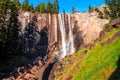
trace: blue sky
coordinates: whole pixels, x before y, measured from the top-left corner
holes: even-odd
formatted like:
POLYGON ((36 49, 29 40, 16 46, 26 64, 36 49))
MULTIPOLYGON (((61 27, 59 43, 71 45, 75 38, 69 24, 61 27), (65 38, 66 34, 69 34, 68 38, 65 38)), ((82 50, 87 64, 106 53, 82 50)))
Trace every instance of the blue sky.
MULTIPOLYGON (((59 7, 60 7, 59 11, 60 13, 64 11, 63 10, 64 8, 66 12, 71 13, 71 9, 73 5, 77 11, 78 9, 80 12, 87 11, 88 11, 88 7, 89 5, 97 7, 102 5, 102 3, 103 5, 105 0, 59 0, 59 7)), ((34 6, 38 5, 41 1, 44 1, 42 0, 29 0, 29 3, 33 5, 34 6)), ((44 0, 45 4, 48 0, 44 0)), ((23 0, 20 0, 20 2, 23 2, 23 0)), ((51 2, 54 0, 50 0, 51 2)))

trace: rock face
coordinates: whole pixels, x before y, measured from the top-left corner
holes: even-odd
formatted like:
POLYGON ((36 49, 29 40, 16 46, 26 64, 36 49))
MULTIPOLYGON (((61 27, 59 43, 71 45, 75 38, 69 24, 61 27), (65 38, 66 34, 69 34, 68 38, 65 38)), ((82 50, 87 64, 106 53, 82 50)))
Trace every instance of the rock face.
POLYGON ((24 41, 24 49, 23 51, 27 53, 27 52, 31 53, 32 52, 41 52, 41 54, 46 54, 50 52, 53 48, 54 46, 55 48, 56 54, 60 55, 61 58, 63 58, 67 55, 74 53, 80 46, 82 43, 86 44, 91 42, 95 40, 99 37, 100 33, 103 29, 104 24, 108 23, 108 20, 102 19, 97 18, 97 13, 83 13, 67 14, 41 14, 37 13, 21 12, 18 18, 21 25, 20 29, 21 29, 20 35, 22 35, 19 37, 22 37, 21 41, 24 41), (30 47, 27 47, 28 46, 30 47))
POLYGON ((73 17, 74 22, 77 21, 77 25, 78 31, 82 31, 81 35, 82 35, 83 40, 85 44, 89 43, 95 40, 99 37, 100 33, 103 29, 104 24, 108 23, 108 20, 104 19, 101 19, 97 17, 99 15, 95 12, 93 13, 76 13, 72 15, 73 17))

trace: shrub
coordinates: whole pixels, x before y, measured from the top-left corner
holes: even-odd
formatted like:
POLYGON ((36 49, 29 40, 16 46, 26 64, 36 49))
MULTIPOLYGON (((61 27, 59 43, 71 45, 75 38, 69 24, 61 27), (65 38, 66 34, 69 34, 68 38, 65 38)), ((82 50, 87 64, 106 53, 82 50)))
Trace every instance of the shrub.
POLYGON ((99 12, 101 11, 97 8, 93 9, 97 12, 99 12))
POLYGON ((104 30, 108 29, 109 27, 109 23, 106 23, 104 26, 104 30))
POLYGON ((76 21, 75 19, 74 24, 77 25, 78 23, 77 19, 76 21))

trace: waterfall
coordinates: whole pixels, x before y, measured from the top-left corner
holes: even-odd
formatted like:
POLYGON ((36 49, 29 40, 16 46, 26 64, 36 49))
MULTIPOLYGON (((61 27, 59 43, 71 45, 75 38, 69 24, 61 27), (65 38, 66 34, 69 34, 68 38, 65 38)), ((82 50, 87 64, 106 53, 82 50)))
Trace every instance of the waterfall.
POLYGON ((66 50, 67 52, 66 47, 66 43, 65 38, 66 34, 65 29, 64 19, 64 15, 58 14, 59 23, 60 33, 61 31, 62 43, 62 48, 63 52, 62 53, 61 58, 64 58, 67 54, 66 50))
MULTIPOLYGON (((64 58, 66 56, 71 54, 75 52, 74 44, 73 31, 74 23, 72 22, 70 14, 56 14, 58 15, 54 14, 46 14, 36 15, 36 17, 37 21, 32 20, 34 16, 30 15, 30 13, 24 13, 19 16, 19 19, 22 25, 22 29, 21 31, 25 33, 21 33, 21 36, 19 37, 23 38, 20 40, 24 43, 22 44, 24 48, 23 50, 25 50, 25 53, 28 53, 32 51, 37 51, 35 52, 41 53, 41 48, 38 46, 44 44, 44 42, 46 42, 47 45, 47 41, 43 41, 45 40, 43 39, 42 39, 42 35, 44 35, 41 31, 46 32, 46 34, 48 37, 48 43, 49 41, 48 47, 52 42, 53 44, 52 48, 51 46, 50 46, 51 52, 53 47, 53 50, 55 46, 55 48, 56 54, 60 55, 60 58, 64 58), (41 30, 38 31, 38 30, 39 26, 41 30), (49 34, 47 34, 47 30, 48 30, 49 34), (44 29, 48 29, 45 31, 44 30, 44 29), (59 24, 59 28, 58 26, 59 24), (32 50, 33 49, 35 50, 32 50)), ((43 37, 44 39, 45 37, 43 36, 43 37)))
POLYGON ((61 53, 62 51, 61 58, 63 58, 67 55, 71 54, 75 52, 74 44, 74 40, 72 30, 73 25, 74 26, 72 23, 70 15, 68 13, 68 26, 65 26, 64 17, 64 15, 60 14, 58 16, 59 22, 59 26, 61 34, 62 42, 62 49, 61 53), (66 32, 65 27, 68 27, 69 31, 68 35, 66 35, 66 32), (66 36, 68 36, 68 38, 66 41, 66 36))
POLYGON ((69 32, 69 47, 68 45, 69 49, 69 54, 71 54, 75 52, 74 44, 74 40, 72 30, 72 26, 74 25, 70 24, 73 22, 71 22, 71 18, 69 14, 68 15, 68 20, 69 32))

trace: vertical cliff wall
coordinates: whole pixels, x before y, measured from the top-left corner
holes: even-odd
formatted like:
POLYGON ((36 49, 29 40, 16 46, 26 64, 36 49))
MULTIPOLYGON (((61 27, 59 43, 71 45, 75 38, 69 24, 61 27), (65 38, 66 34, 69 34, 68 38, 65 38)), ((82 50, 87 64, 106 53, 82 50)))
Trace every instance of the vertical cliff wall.
POLYGON ((23 51, 27 53, 30 52, 28 53, 34 52, 38 52, 42 54, 45 54, 56 51, 56 54, 58 54, 63 58, 67 55, 74 53, 80 46, 82 42, 83 43, 86 44, 92 42, 90 41, 96 40, 99 36, 99 35, 102 30, 103 25, 109 21, 107 20, 97 18, 97 14, 95 13, 78 13, 70 15, 71 14, 43 14, 35 13, 24 12, 20 13, 20 14, 18 18, 21 24, 20 29, 21 27, 20 37, 22 38, 21 41, 23 41, 24 49, 23 51), (43 51, 39 50, 40 46, 43 51))

